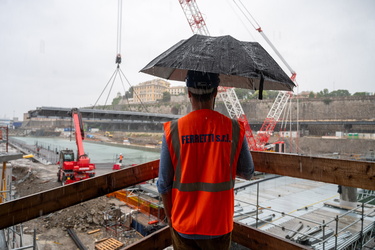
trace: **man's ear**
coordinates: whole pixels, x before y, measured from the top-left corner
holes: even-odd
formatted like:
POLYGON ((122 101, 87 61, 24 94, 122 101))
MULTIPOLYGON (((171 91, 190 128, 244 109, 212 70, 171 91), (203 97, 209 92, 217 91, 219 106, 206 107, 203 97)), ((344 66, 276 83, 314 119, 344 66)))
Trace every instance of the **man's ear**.
POLYGON ((214 95, 214 98, 216 98, 218 93, 218 89, 216 88, 214 95))
POLYGON ((188 91, 188 96, 190 99, 192 95, 190 91, 188 91))

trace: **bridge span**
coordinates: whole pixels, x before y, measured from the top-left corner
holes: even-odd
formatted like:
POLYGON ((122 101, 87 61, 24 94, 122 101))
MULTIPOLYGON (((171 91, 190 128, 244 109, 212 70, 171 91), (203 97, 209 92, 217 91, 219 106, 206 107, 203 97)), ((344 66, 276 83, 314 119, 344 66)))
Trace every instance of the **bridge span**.
MULTIPOLYGON (((101 128, 102 130, 125 131, 146 131, 163 132, 163 123, 182 117, 180 115, 136 112, 130 111, 122 111, 95 109, 87 109, 83 108, 79 110, 86 125, 92 128, 101 128)), ((352 132, 358 132, 375 133, 375 119, 363 120, 345 119, 341 120, 337 119, 328 119, 324 120, 302 120, 298 121, 298 126, 302 133, 309 130, 311 134, 317 134, 334 133, 335 131, 352 132)), ((71 118, 69 114, 72 108, 46 107, 39 107, 28 112, 30 122, 43 121, 53 121, 55 126, 63 126, 69 123, 71 118)), ((250 125, 253 131, 258 131, 261 127, 264 121, 252 121, 250 125)), ((297 130, 297 121, 284 122, 283 125, 288 129, 297 130)), ((286 130, 281 128, 281 121, 276 126, 275 131, 286 130)))
MULTIPOLYGON (((180 118, 180 115, 165 114, 149 113, 126 111, 105 110, 99 109, 89 109, 83 108, 79 110, 82 116, 84 123, 93 128, 101 128, 104 130, 123 130, 132 131, 137 130, 144 131, 162 131, 162 127, 165 122, 180 118)), ((70 122, 71 117, 70 112, 72 108, 48 107, 38 107, 37 109, 28 111, 28 114, 30 121, 39 121, 43 120, 45 121, 49 120, 54 121, 59 120, 61 125, 61 121, 65 121, 70 122)))

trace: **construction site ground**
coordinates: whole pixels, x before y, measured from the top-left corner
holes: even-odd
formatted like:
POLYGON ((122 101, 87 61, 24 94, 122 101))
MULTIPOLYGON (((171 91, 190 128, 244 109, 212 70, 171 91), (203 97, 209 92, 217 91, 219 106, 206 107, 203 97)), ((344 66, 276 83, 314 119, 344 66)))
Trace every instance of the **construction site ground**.
MULTIPOLYGON (((142 237, 135 229, 121 228, 116 233, 113 229, 108 229, 105 225, 104 218, 105 214, 110 214, 115 210, 121 208, 122 212, 125 213, 132 210, 123 203, 115 198, 104 196, 99 198, 88 201, 27 222, 23 223, 24 241, 24 245, 31 244, 34 230, 36 230, 38 249, 77 249, 74 243, 67 231, 68 228, 73 228, 78 237, 88 249, 95 249, 95 243, 107 238, 114 238, 122 242, 125 246, 137 241, 142 237)), ((60 186, 61 185, 57 180, 57 165, 44 165, 40 163, 36 163, 29 159, 20 159, 18 160, 12 160, 7 166, 12 169, 13 179, 13 184, 12 191, 16 198, 25 196, 60 186)), ((342 143, 338 143, 324 151, 329 153, 334 147, 334 151, 343 152, 337 145, 342 143)), ((109 143, 116 143, 115 138, 108 138, 103 136, 99 138, 105 140, 109 143)), ((313 146, 309 149, 311 154, 320 154, 313 146)), ((314 141, 314 143, 321 145, 324 140, 320 139, 319 143, 314 141)), ((0 152, 5 152, 4 148, 0 148, 0 152)), ((0 144, 0 147, 4 147, 4 144, 0 144)), ((339 140, 328 140, 336 142, 339 140)), ((306 144, 305 140, 302 145, 306 144)), ((14 149, 9 148, 10 151, 14 149)), ((365 150, 359 150, 360 152, 365 150)))
MULTIPOLYGON (((89 249, 95 249, 95 243, 106 238, 113 238, 120 241, 126 246, 138 240, 143 237, 138 232, 130 228, 117 228, 117 234, 115 229, 110 227, 105 227, 105 214, 111 215, 114 210, 121 208, 122 212, 125 213, 127 209, 125 204, 115 198, 103 196, 99 198, 88 201, 23 223, 24 241, 23 245, 32 244, 34 231, 36 229, 37 249, 43 250, 66 249, 76 249, 76 246, 66 229, 72 228, 75 232, 83 244, 89 249)), ((45 165, 31 161, 30 159, 19 159, 7 164, 7 168, 12 168, 13 180, 13 184, 12 191, 16 198, 25 196, 60 186, 56 175, 57 169, 57 165, 45 165)))

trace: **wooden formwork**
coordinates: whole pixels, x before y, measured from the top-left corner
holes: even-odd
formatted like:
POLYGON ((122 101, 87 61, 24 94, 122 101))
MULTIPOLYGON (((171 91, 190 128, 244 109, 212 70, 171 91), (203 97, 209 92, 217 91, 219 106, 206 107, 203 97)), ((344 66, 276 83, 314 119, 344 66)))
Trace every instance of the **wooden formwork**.
POLYGON ((95 249, 98 250, 116 250, 121 248, 121 247, 125 244, 113 238, 105 238, 95 244, 95 249))

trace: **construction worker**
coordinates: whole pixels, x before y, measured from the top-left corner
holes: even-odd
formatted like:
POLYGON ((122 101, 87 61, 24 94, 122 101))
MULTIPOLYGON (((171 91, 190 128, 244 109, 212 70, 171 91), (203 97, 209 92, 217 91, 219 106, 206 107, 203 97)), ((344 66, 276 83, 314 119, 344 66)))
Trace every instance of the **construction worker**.
POLYGON ((231 119, 213 110, 219 82, 218 74, 188 71, 186 82, 189 97, 193 111, 178 120, 165 123, 160 161, 159 176, 157 186, 162 198, 166 215, 171 228, 172 240, 174 249, 229 249, 233 227, 234 201, 234 184, 236 174, 245 179, 250 179, 254 171, 253 161, 245 137, 244 126, 236 120, 231 119))
POLYGON ((122 163, 123 157, 122 153, 120 153, 119 158, 119 163, 122 163))

